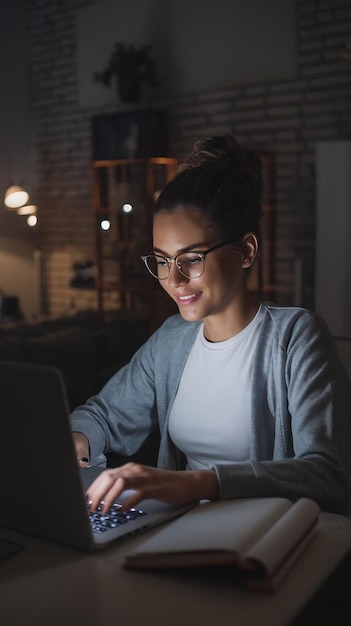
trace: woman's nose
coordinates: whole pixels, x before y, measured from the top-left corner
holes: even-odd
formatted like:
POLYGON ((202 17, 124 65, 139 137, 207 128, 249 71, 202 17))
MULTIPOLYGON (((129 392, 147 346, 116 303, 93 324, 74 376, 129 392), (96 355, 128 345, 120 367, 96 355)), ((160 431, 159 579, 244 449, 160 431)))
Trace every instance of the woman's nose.
POLYGON ((178 266, 174 259, 173 258, 170 264, 170 272, 168 280, 168 283, 172 286, 178 285, 183 283, 188 282, 189 279, 183 275, 180 271, 178 266))

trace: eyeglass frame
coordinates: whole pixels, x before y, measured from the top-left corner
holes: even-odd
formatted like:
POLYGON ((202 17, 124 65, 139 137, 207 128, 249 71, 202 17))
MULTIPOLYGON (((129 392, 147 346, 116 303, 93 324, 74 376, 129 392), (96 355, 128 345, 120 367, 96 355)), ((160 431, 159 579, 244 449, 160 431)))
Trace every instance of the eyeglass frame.
POLYGON ((201 257, 202 263, 202 269, 201 273, 192 278, 198 278, 203 275, 205 268, 204 261, 206 256, 211 252, 219 249, 229 244, 240 240, 240 237, 232 236, 232 237, 211 247, 208 249, 203 251, 191 250, 179 253, 179 254, 173 257, 166 256, 159 254, 151 253, 140 257, 150 274, 157 280, 166 280, 169 278, 171 271, 171 261, 175 261, 178 271, 186 278, 191 279, 190 276, 184 273, 179 265, 178 266, 177 260, 181 255, 192 253, 197 254, 201 257), (163 259, 167 262, 168 270, 168 275, 163 278, 158 277, 152 272, 147 264, 147 257, 155 257, 158 256, 163 259))

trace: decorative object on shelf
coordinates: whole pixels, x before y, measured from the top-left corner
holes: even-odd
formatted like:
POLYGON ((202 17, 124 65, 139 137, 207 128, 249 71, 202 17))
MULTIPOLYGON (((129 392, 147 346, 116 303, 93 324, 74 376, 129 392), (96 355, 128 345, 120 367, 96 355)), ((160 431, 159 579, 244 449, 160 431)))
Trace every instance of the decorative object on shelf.
POLYGON ((70 282, 70 287, 74 288, 85 289, 95 289, 95 266, 93 261, 89 260, 84 262, 79 263, 79 262, 74 263, 72 268, 73 272, 73 277, 70 282))
POLYGON ((102 83, 109 88, 114 77, 117 82, 117 88, 120 99, 124 102, 129 103, 134 103, 139 102, 142 98, 142 89, 144 84, 153 87, 157 86, 159 82, 150 45, 144 45, 138 48, 132 44, 117 42, 109 59, 104 69, 100 72, 95 72, 94 81, 102 83))

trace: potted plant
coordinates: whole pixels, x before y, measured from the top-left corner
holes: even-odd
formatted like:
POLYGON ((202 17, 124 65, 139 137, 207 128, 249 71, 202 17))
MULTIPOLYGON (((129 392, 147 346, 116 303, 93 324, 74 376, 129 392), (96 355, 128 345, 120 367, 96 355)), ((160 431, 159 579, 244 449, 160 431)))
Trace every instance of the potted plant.
POLYGON ((105 68, 100 72, 96 72, 94 77, 95 81, 102 83, 109 88, 114 77, 117 81, 117 87, 120 98, 124 102, 139 102, 142 96, 142 88, 144 84, 154 87, 159 83, 153 57, 151 54, 151 46, 145 45, 138 48, 132 44, 117 42, 105 68))

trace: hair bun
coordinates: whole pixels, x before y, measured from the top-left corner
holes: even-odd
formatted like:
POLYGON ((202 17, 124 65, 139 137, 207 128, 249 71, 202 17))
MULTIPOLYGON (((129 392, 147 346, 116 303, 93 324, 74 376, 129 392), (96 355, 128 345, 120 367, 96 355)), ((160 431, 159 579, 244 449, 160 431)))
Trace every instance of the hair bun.
POLYGON ((259 223, 262 212, 262 165, 258 154, 237 142, 230 134, 197 140, 190 154, 181 164, 177 175, 163 188, 155 204, 154 213, 165 211, 174 211, 182 207, 189 211, 198 212, 206 218, 208 224, 218 237, 227 238, 229 233, 239 238, 247 232, 259 233, 259 223))
POLYGON ((262 180, 262 164, 259 156, 255 152, 243 145, 238 143, 231 135, 225 135, 223 136, 215 136, 196 141, 192 151, 186 159, 181 164, 180 169, 183 170, 199 167, 220 166, 227 166, 246 179, 248 183, 258 190, 262 192, 263 183, 262 180))
POLYGON ((238 145, 234 138, 228 135, 224 135, 226 136, 206 138, 195 142, 193 149, 186 159, 182 164, 182 169, 186 169, 194 167, 198 167, 210 162, 219 161, 217 160, 226 161, 235 158, 238 145))

